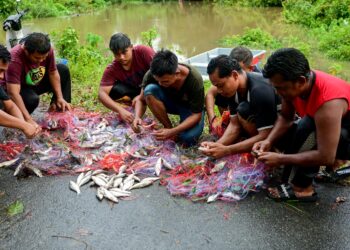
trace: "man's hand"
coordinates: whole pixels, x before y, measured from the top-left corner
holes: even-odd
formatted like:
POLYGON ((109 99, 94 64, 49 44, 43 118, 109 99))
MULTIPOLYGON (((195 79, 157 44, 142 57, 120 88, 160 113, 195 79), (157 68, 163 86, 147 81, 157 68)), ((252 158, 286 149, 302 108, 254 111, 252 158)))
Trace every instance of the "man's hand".
POLYGON ((270 151, 270 150, 272 146, 270 141, 268 140, 264 140, 262 141, 256 142, 253 146, 252 151, 259 152, 265 152, 270 151))
POLYGON ((55 103, 56 103, 57 106, 59 110, 63 111, 63 112, 67 110, 70 111, 71 111, 72 107, 71 109, 71 105, 62 98, 58 98, 55 103))
POLYGON ((201 150, 205 155, 216 158, 220 158, 230 154, 229 148, 226 146, 220 143, 214 142, 202 142, 201 145, 201 150))
POLYGON ((28 139, 34 138, 35 136, 41 132, 41 128, 40 126, 36 126, 32 124, 28 123, 27 122, 27 126, 22 130, 25 135, 28 139))
POLYGON ((174 130, 172 129, 162 128, 164 129, 159 129, 151 134, 155 136, 157 140, 164 140, 171 139, 175 139, 176 135, 174 132, 174 130))
POLYGON ((119 114, 121 119, 126 122, 130 124, 132 124, 134 120, 134 115, 130 112, 124 109, 120 111, 119 114))
POLYGON ((135 118, 132 123, 131 126, 134 132, 136 133, 140 133, 141 131, 142 119, 138 117, 135 117, 135 118))
POLYGON ((257 159, 262 162, 263 162, 267 165, 273 167, 277 167, 283 164, 281 160, 283 156, 282 154, 273 152, 261 152, 258 157, 257 159))

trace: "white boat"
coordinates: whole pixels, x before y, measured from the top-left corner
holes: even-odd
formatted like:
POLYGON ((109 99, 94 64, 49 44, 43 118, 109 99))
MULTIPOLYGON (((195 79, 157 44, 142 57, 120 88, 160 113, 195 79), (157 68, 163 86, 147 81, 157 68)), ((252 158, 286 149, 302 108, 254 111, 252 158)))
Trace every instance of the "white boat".
MULTIPOLYGON (((232 49, 233 48, 217 48, 210 50, 194 56, 183 60, 184 63, 192 65, 200 72, 204 80, 208 80, 207 70, 207 66, 209 62, 211 59, 223 54, 228 55, 229 55, 232 49)), ((257 65, 262 60, 265 55, 266 51, 264 50, 251 50, 253 55, 253 65, 257 65)))

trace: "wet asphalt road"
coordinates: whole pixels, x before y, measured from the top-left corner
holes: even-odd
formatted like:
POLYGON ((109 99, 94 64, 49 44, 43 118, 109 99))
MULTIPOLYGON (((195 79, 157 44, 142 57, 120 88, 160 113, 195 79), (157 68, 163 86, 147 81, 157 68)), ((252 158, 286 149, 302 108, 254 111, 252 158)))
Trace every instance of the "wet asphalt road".
POLYGON ((349 188, 331 184, 321 184, 317 189, 321 198, 320 202, 315 204, 297 204, 277 203, 267 199, 262 192, 248 197, 246 200, 236 203, 217 202, 210 204, 200 202, 194 203, 184 198, 170 196, 165 187, 156 185, 143 189, 134 191, 135 199, 114 205, 104 200, 100 203, 95 196, 96 189, 85 185, 82 189, 82 194, 78 196, 68 188, 68 182, 77 178, 70 176, 16 179, 11 170, 0 169, 0 249, 195 249, 350 249, 349 233, 350 229, 350 202, 336 204, 334 201, 337 196, 344 196, 349 199, 349 188), (24 213, 11 217, 6 215, 7 206, 17 200, 23 201, 25 208, 24 213))

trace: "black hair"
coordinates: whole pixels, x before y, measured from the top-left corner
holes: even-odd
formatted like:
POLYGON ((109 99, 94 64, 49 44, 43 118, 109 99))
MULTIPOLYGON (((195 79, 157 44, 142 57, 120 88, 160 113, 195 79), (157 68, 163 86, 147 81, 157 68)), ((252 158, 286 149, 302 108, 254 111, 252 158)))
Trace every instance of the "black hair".
POLYGON ((246 67, 250 67, 253 59, 253 55, 250 49, 247 48, 242 46, 238 46, 234 48, 231 50, 229 57, 238 61, 238 62, 242 62, 246 67))
POLYGON ((171 51, 162 49, 155 54, 151 63, 150 68, 151 74, 155 76, 161 77, 164 75, 168 74, 172 75, 175 74, 178 67, 178 60, 177 56, 173 53, 171 51))
POLYGON ((27 51, 31 54, 37 52, 40 54, 45 54, 49 52, 51 48, 51 45, 49 37, 47 34, 39 33, 35 32, 30 34, 24 39, 24 46, 27 51))
POLYGON ((0 44, 0 60, 4 63, 9 63, 11 59, 11 55, 9 51, 8 51, 6 47, 0 44))
POLYGON ((242 73, 242 69, 237 60, 233 59, 226 55, 220 55, 216 57, 212 59, 211 59, 207 67, 207 71, 208 75, 211 75, 217 68, 218 70, 218 74, 219 78, 221 78, 229 76, 232 74, 232 71, 237 71, 238 73, 242 73))
POLYGON ((303 53, 298 50, 294 48, 283 48, 275 51, 268 59, 263 69, 263 76, 266 78, 270 78, 279 73, 286 81, 290 81, 295 82, 299 79, 300 76, 304 76, 308 79, 310 75, 310 67, 308 61, 303 53))
POLYGON ((111 51, 115 54, 116 54, 120 51, 124 52, 126 49, 132 45, 130 40, 128 36, 126 34, 122 33, 115 33, 117 34, 113 34, 110 40, 109 47, 111 51))

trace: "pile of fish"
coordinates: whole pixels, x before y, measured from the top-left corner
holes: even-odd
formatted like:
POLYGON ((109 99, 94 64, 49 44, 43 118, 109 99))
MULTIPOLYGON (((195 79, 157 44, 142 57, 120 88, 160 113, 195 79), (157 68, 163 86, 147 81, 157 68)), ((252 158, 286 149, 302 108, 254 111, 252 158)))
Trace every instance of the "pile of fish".
POLYGON ((124 173, 127 167, 125 165, 120 167, 118 174, 114 174, 108 175, 106 171, 102 170, 89 171, 86 173, 81 173, 78 177, 76 182, 70 181, 69 187, 78 194, 82 193, 81 192, 80 187, 91 182, 92 186, 98 186, 96 196, 101 201, 105 198, 115 203, 119 203, 119 198, 127 197, 131 197, 131 190, 134 189, 146 187, 153 184, 155 181, 159 180, 159 177, 148 177, 141 180, 135 173, 128 174, 124 173))

